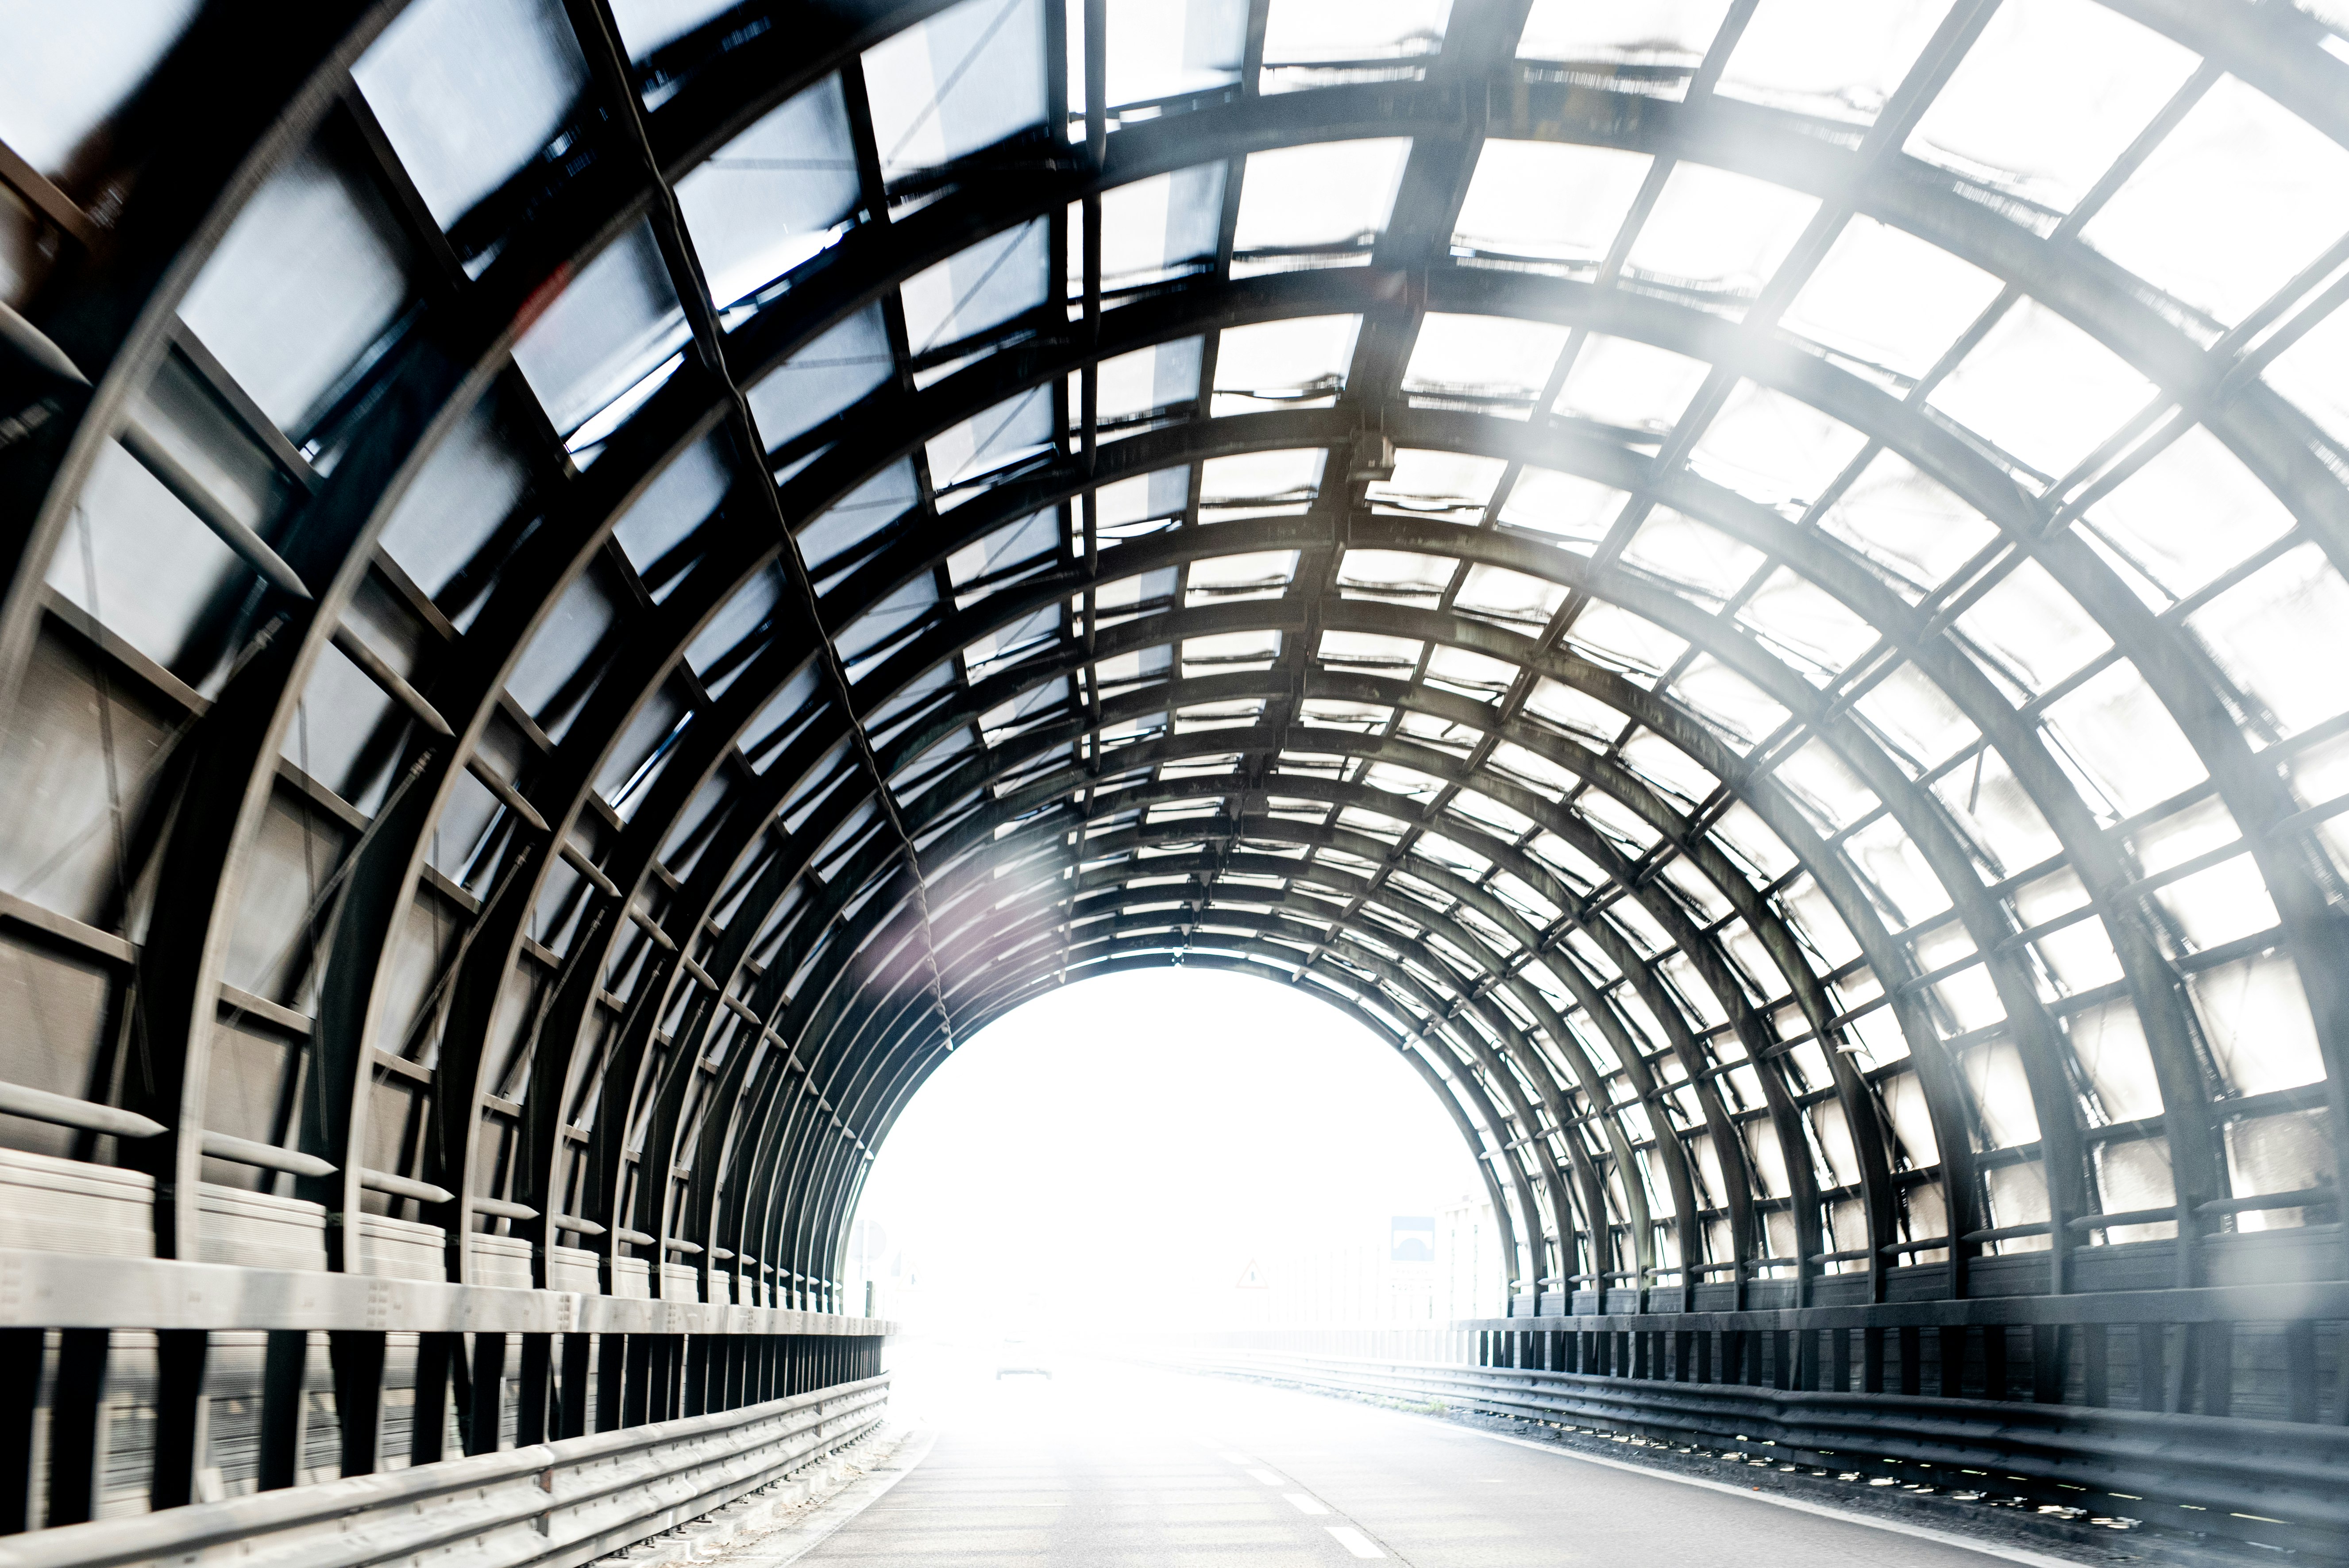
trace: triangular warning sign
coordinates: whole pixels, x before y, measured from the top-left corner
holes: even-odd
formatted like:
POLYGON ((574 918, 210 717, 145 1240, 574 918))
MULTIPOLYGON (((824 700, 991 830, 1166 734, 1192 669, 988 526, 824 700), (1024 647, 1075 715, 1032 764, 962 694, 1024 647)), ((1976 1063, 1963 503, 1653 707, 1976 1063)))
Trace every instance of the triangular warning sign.
POLYGON ((1251 1258, 1235 1284, 1237 1289, 1268 1289, 1268 1284, 1263 1276, 1257 1262, 1251 1258))

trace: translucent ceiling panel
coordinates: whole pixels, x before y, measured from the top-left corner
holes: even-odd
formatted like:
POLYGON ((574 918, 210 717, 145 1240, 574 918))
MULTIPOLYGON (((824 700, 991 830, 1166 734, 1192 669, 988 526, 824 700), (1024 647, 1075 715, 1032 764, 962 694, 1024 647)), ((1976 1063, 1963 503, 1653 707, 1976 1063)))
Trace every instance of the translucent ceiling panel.
POLYGON ((10 6, 7 17, 8 47, 0 51, 0 140, 36 170, 52 178, 65 173, 78 146, 117 108, 170 48, 197 8, 197 0, 119 0, 105 6, 40 3, 10 6))
POLYGON ((429 593, 439 594, 492 536, 521 498, 528 479, 528 466, 494 416, 494 397, 477 406, 432 451, 420 472, 407 488, 379 538, 380 546, 429 593))
POLYGON ((2154 607, 2164 610, 2291 530, 2294 521, 2286 509, 2206 428, 2196 426, 2097 502, 2080 525, 2125 560, 2133 572, 2159 591, 2154 607))
POLYGON ((2067 321, 2033 300, 2013 305, 1930 395, 1930 403, 2045 476, 2058 478, 2087 455, 2151 397, 2156 388, 2130 366, 2067 321))
POLYGON ((1636 198, 1651 160, 1648 155, 1612 149, 1497 139, 1485 141, 1454 228, 1454 245, 1509 254, 1596 263, 1609 252, 1636 198))
POLYGON ((791 98, 719 151, 678 184, 678 199, 716 304, 728 304, 802 263, 829 243, 856 208, 860 191, 840 78, 835 74, 791 98))
POLYGON ((1367 496, 1375 509, 1473 522, 1488 504, 1506 463, 1502 459, 1406 448, 1397 452, 1393 478, 1370 484, 1367 496))
POLYGON ((1661 433, 1675 424, 1711 369, 1707 363, 1634 340, 1593 334, 1583 345, 1552 408, 1557 413, 1630 429, 1661 433))
POLYGON ((2000 280, 1927 242, 1867 217, 1849 219, 1811 277, 1779 320, 1784 328, 1911 383, 1928 371, 2000 293, 2000 280))
POLYGON ((989 237, 905 281, 901 289, 909 347, 916 357, 930 355, 1040 307, 1048 296, 1050 279, 1050 230, 1041 219, 989 237))
POLYGON ((2232 77, 2222 78, 2178 124, 2082 232, 2096 249, 2189 304, 2231 324, 2260 304, 2349 229, 2349 151, 2261 94, 2232 77))
POLYGON ((270 179, 243 208, 181 303, 181 316, 252 397, 286 433, 298 437, 316 404, 391 323, 408 296, 398 242, 366 192, 316 152, 305 152, 270 179))
MULTIPOLYGON (((1213 263, 1219 236, 1226 165, 1218 162, 1185 169, 1113 188, 1102 195, 1102 276, 1104 292, 1143 285, 1213 263)), ((1082 290, 1082 206, 1071 206, 1068 290, 1072 296, 1082 290)))
POLYGON ((1098 418, 1105 424, 1134 419, 1192 403, 1197 398, 1203 339, 1194 337, 1137 350, 1102 361, 1099 367, 1098 418))
POLYGON ((1295 318, 1226 329, 1219 335, 1212 412, 1217 416, 1280 406, 1323 406, 1343 385, 1361 324, 1359 315, 1337 315, 1295 318))
POLYGON ((1949 8, 1949 0, 1762 0, 1729 58, 1719 91, 1727 96, 1826 118, 1859 121, 1872 120, 1914 63, 1949 8))
POLYGON ((640 59, 731 8, 736 0, 613 0, 610 11, 631 59, 640 59))
POLYGON ((1910 154, 1990 181, 2057 211, 2070 211, 2190 75, 2199 62, 2193 52, 2091 0, 2033 0, 2033 4, 2003 6, 1995 14, 1908 139, 1910 154))
POLYGON ((1821 527, 1868 559, 1912 602, 1937 586, 1998 536, 1989 521, 1896 452, 1880 451, 1847 487, 1821 521, 1821 527))
POLYGON ((398 18, 353 67, 353 76, 435 220, 446 228, 548 146, 585 83, 585 66, 559 0, 420 0, 398 18))
POLYGON ((1385 227, 1411 146, 1409 139, 1373 139, 1302 146, 1250 154, 1247 160, 1235 242, 1236 252, 1278 254, 1337 250, 1366 244, 1385 227))
POLYGON ((750 407, 771 451, 857 401, 887 380, 895 365, 879 305, 868 307, 816 338, 748 391, 750 407))
MULTIPOLYGON (((1452 0, 1356 0, 1345 5, 1332 5, 1327 0, 1270 0, 1266 26, 1261 90, 1271 94, 1357 78, 1363 64, 1429 57, 1440 51, 1452 0)), ((1391 66, 1379 77, 1394 74, 1391 66)))
POLYGON ((708 436, 672 462, 651 484, 616 524, 613 535, 640 573, 648 572, 652 565, 705 521, 723 500, 731 480, 720 436, 708 436))
POLYGON ((1748 498, 1795 516, 1826 490, 1867 442, 1863 434, 1792 397, 1751 382, 1739 382, 1691 454, 1690 464, 1698 472, 1748 498))
POLYGON ((592 418, 646 378, 683 346, 688 332, 649 224, 640 222, 582 270, 515 345, 514 356, 557 431, 568 438, 583 429, 592 418))
MULTIPOLYGON (((1237 81, 1245 52, 1248 6, 1245 0, 1109 0, 1106 8, 1106 98, 1112 110, 1211 89, 1237 81)), ((1082 77, 1082 5, 1071 5, 1069 101, 1073 116, 1081 113, 1086 98, 1082 77)), ((1129 111, 1121 119, 1140 118, 1129 111)))
POLYGON ((1628 499, 1627 493, 1580 476, 1529 466, 1524 469, 1501 511, 1502 522, 1558 536, 1568 543, 1588 545, 1600 541, 1628 499))
POLYGON ((856 546, 918 503, 919 495, 911 461, 901 460, 877 474, 806 524, 794 527, 802 554, 820 577, 833 565, 852 557, 856 546))
POLYGON ((926 448, 933 485, 942 506, 953 504, 947 492, 967 495, 975 481, 997 469, 1047 449, 1052 440, 1052 399, 1049 387, 1036 387, 930 438, 926 448))
POLYGON ((1685 160, 1675 165, 1630 250, 1626 265, 1642 273, 1716 294, 1751 298, 1775 271, 1818 208, 1818 199, 1758 179, 1685 160))
POLYGON ((1713 42, 1729 9, 1729 0, 1633 0, 1601 5, 1587 0, 1535 0, 1519 42, 1520 58, 1614 64, 1692 71, 1713 42))
POLYGON ((1319 449, 1255 453, 1214 459, 1202 465, 1202 520, 1213 514, 1252 515, 1303 511, 1318 491, 1325 453, 1319 449))
POLYGON ((967 0, 911 26, 868 51, 862 59, 884 178, 889 180, 957 160, 1041 122, 1045 116, 1042 0, 967 0))
POLYGON ((1473 397, 1489 412, 1517 419, 1527 418, 1568 336, 1566 326, 1502 317, 1431 313, 1423 318, 1402 382, 1406 392, 1473 397))
POLYGON ((2349 444, 2349 310, 2337 306, 2302 338, 2271 362, 2262 377, 2267 383, 2296 406, 2337 443, 2349 444))

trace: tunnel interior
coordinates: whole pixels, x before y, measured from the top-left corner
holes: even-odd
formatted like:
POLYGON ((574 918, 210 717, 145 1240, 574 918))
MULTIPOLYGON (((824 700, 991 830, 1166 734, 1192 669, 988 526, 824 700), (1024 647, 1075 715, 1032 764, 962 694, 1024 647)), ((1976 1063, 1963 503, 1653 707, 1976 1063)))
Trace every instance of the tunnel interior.
MULTIPOLYGON (((5 584, 0 603, 0 937, 13 1004, 0 1036, 0 1235, 14 1248, 835 1314, 859 1185, 902 1109, 957 1044, 1055 987, 1152 965, 1229 970, 1314 996, 1371 1029, 1423 1076, 1475 1154, 1500 1229, 1509 1315, 1733 1312, 2341 1281, 2349 800, 2349 46, 2334 10, 2153 0, 1906 3, 1187 0, 414 0, 254 18, 232 4, 159 5, 140 27, 40 10, 28 55, 79 63, 0 107, 5 584)), ((2333 1336, 2280 1339, 2258 1396, 2284 1415, 2344 1382, 2333 1336)))

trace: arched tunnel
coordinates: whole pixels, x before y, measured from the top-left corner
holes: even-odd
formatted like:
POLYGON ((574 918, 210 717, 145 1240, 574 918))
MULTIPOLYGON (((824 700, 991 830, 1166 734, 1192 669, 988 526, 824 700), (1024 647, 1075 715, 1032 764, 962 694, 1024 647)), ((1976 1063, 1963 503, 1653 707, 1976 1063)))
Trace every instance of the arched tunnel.
POLYGON ((298 1552, 326 1511, 468 1464, 548 1477, 497 1562, 585 1561, 677 1524, 601 1498, 548 1513, 564 1445, 622 1442, 648 1487, 722 1425, 773 1480, 877 1421, 889 1327, 846 1287, 849 1222, 892 1125, 957 1045, 1056 987, 1164 965, 1245 975, 1342 1011, 1415 1069, 1474 1152, 1498 1235, 1500 1315, 1451 1325, 1449 1363, 1377 1376, 1521 1429, 1719 1457, 1764 1429, 1816 1477, 1880 1463, 2008 1477, 2018 1520, 2349 1560, 2349 1266, 2339 1205, 2349 1044, 2349 13, 2333 0, 374 0, 0 5, 0 1524, 41 1563, 128 1562, 258 1533, 298 1552))

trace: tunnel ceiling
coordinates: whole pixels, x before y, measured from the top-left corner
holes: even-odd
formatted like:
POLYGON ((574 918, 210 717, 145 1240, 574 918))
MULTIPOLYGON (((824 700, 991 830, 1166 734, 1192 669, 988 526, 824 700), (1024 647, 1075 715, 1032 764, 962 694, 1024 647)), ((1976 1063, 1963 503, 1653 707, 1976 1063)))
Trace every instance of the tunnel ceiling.
MULTIPOLYGON (((2155 1283, 2192 1284, 2240 1235, 2334 1259, 2349 947, 2341 915, 2349 620, 2349 18, 2283 3, 1116 0, 783 4, 425 0, 333 7, 264 34, 221 6, 104 34, 78 8, 35 16, 34 57, 96 61, 5 108, 12 336, 44 401, 0 464, 11 495, 5 940, 21 979, 5 1076, 165 1123, 109 1156, 160 1181, 159 1248, 197 1255, 200 1179, 444 1226, 553 1239, 822 1301, 863 1171, 907 1099, 956 1045, 1046 989, 1142 965, 1232 969, 1320 995, 1392 1043, 1440 1093, 1483 1161, 1518 1291, 1895 1274, 2008 1254, 2168 1242, 2155 1283), (288 1188, 236 1138, 322 1160, 288 1188), (42 333, 95 384, 41 378, 42 333)), ((96 1159, 90 1139, 10 1121, 22 1148, 96 1159)))

